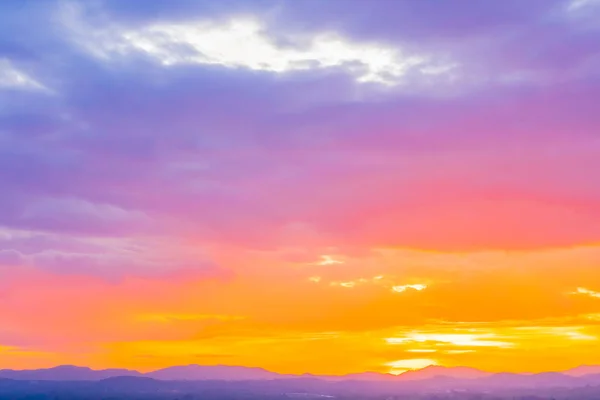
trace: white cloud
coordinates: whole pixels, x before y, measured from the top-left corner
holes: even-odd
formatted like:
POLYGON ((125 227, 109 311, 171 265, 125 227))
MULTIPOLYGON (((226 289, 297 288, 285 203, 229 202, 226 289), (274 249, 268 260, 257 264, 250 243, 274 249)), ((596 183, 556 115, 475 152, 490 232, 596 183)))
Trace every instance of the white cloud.
POLYGON ((260 21, 250 18, 235 18, 226 23, 198 22, 183 24, 156 24, 137 30, 124 31, 121 37, 124 49, 142 51, 157 59, 164 65, 170 65, 192 63, 221 65, 225 67, 242 68, 280 73, 291 71, 345 66, 354 74, 358 82, 398 83, 412 68, 429 66, 427 74, 436 70, 429 65, 427 58, 420 55, 409 55, 391 47, 373 43, 358 43, 350 41, 334 33, 320 33, 289 46, 281 45, 267 35, 266 28, 260 21))
POLYGON ((570 12, 574 12, 589 7, 596 6, 600 5, 600 0, 572 0, 567 3, 567 10, 570 12))
POLYGON ((424 284, 410 284, 408 285, 397 285, 392 287, 392 290, 399 293, 405 292, 406 290, 410 289, 414 290, 419 291, 425 290, 428 286, 424 284))
POLYGON ((473 353, 476 351, 471 349, 472 350, 448 350, 444 353, 449 354, 462 354, 473 353))
POLYGON ((585 334, 577 331, 569 331, 564 333, 566 336, 573 340, 597 340, 597 337, 592 335, 585 334))
POLYGON ((228 68, 241 68, 280 74, 288 72, 329 68, 343 68, 354 76, 357 82, 374 82, 387 85, 396 85, 408 82, 408 76, 414 77, 415 73, 426 76, 450 74, 455 67, 453 63, 436 61, 430 55, 408 53, 399 48, 377 42, 357 42, 331 31, 307 33, 299 36, 274 37, 264 22, 252 16, 236 16, 224 21, 198 20, 175 23, 160 22, 133 28, 118 26, 108 22, 103 26, 90 24, 83 17, 84 13, 80 6, 67 2, 59 14, 59 21, 68 29, 73 40, 97 57, 109 59, 116 55, 145 54, 166 66, 193 64, 218 65, 228 68))
POLYGON ((343 261, 337 260, 332 257, 333 256, 327 255, 324 255, 320 256, 321 260, 312 264, 314 265, 318 265, 325 266, 330 265, 343 264, 343 261))
MULTIPOLYGON (((347 288, 352 288, 356 287, 360 285, 373 285, 385 287, 386 289, 390 289, 394 292, 401 293, 410 290, 420 291, 425 290, 428 286, 425 284, 417 284, 395 285, 390 281, 394 278, 389 278, 383 275, 378 275, 371 278, 360 278, 352 280, 344 281, 331 281, 329 286, 335 286, 347 288)), ((311 280, 313 278, 308 278, 311 280)))
POLYGON ((408 349, 405 351, 409 352, 418 353, 434 353, 438 351, 435 349, 408 349))
POLYGON ((0 89, 39 90, 48 90, 44 86, 31 77, 14 66, 10 60, 6 59, 0 59, 0 89))
POLYGON ((352 288, 356 286, 356 282, 352 281, 349 281, 345 282, 332 282, 331 285, 334 286, 339 286, 347 288, 352 288))
POLYGON ((600 292, 594 291, 586 288, 580 287, 578 287, 575 292, 572 292, 572 294, 578 294, 585 295, 596 298, 600 298, 600 292))

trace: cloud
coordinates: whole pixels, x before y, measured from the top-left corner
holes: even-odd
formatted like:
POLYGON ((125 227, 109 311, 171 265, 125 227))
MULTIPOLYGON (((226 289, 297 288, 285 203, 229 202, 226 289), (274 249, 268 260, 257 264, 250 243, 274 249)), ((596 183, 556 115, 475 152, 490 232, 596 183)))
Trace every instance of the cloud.
POLYGON ((385 339, 388 344, 400 344, 414 342, 436 342, 461 347, 509 347, 513 346, 510 342, 506 342, 488 339, 496 337, 492 334, 465 334, 461 333, 449 334, 423 333, 409 333, 406 337, 396 338, 387 338, 385 339))
POLYGON ((98 276, 110 278, 118 278, 124 276, 166 276, 183 272, 208 277, 221 277, 227 275, 222 269, 210 262, 200 259, 192 260, 152 257, 140 253, 126 254, 120 254, 116 252, 107 254, 71 254, 52 251, 40 253, 31 257, 32 263, 35 267, 60 274, 78 274, 98 276))
POLYGON ((418 291, 419 291, 423 290, 427 288, 427 285, 423 284, 411 284, 407 285, 397 285, 392 287, 392 290, 399 293, 405 292, 406 290, 411 289, 418 291))
MULTIPOLYGON (((347 65, 358 64, 349 68, 359 82, 372 82, 396 84, 413 68, 425 73, 433 73, 436 69, 428 66, 424 57, 416 55, 403 56, 399 50, 379 45, 352 43, 334 34, 321 34, 311 38, 302 38, 302 43, 287 43, 285 47, 279 47, 274 39, 265 36, 265 28, 259 21, 250 19, 234 19, 223 25, 215 25, 196 21, 188 24, 150 26, 140 31, 124 32, 121 36, 126 45, 114 47, 127 47, 144 52, 158 60, 165 65, 184 63, 215 64, 233 68, 240 67, 277 73, 315 68, 340 67, 347 65), (183 50, 177 52, 177 47, 183 50)), ((443 66, 440 71, 453 66, 443 66)))
POLYGON ((581 287, 578 287, 575 292, 571 293, 573 294, 577 294, 586 295, 595 298, 600 298, 600 292, 595 291, 581 287))
POLYGON ((323 255, 319 257, 321 257, 321 261, 319 261, 312 264, 317 265, 324 265, 322 266, 331 265, 341 264, 345 263, 343 261, 334 259, 332 256, 328 255, 323 255))
MULTIPOLYGON (((212 261, 209 256, 197 248, 191 248, 173 243, 165 239, 144 237, 140 238, 118 237, 73 237, 69 235, 20 230, 5 230, 0 232, 0 267, 19 267, 26 270, 32 268, 61 275, 88 275, 114 281, 134 276, 158 279, 184 274, 193 279, 201 277, 211 279, 225 279, 231 276, 231 272, 212 261)), ((10 270, 4 268, 4 274, 10 274, 10 270)))
POLYGON ((282 73, 289 71, 340 67, 356 77, 358 82, 373 82, 392 85, 408 82, 407 77, 415 78, 413 70, 419 74, 432 75, 447 73, 455 67, 452 63, 432 60, 431 55, 409 54, 400 49, 372 42, 355 42, 330 31, 271 37, 267 24, 256 17, 235 16, 225 21, 220 19, 214 20, 178 21, 174 23, 152 23, 134 30, 123 29, 119 32, 89 32, 91 27, 86 27, 80 7, 72 3, 64 12, 64 21, 81 36, 84 46, 92 53, 103 58, 108 58, 116 54, 126 55, 132 51, 148 55, 166 66, 181 64, 212 64, 230 68, 247 68, 252 70, 282 73))
MULTIPOLYGON (((428 284, 414 284, 398 285, 394 283, 397 279, 393 276, 378 275, 370 278, 360 278, 344 281, 329 281, 330 286, 336 286, 344 288, 353 288, 364 285, 378 287, 382 287, 395 293, 402 293, 411 290, 419 292, 428 288, 428 284)), ((321 277, 311 277, 309 280, 316 283, 320 283, 323 278, 321 277)))
POLYGON ((9 89, 26 90, 43 91, 48 90, 44 86, 23 72, 18 70, 9 60, 0 58, 0 89, 9 89))
POLYGON ((592 343, 598 339, 594 333, 595 329, 589 326, 557 326, 556 323, 566 322, 560 320, 545 326, 535 326, 532 322, 524 321, 519 323, 515 321, 502 324, 471 324, 467 323, 455 324, 447 324, 448 327, 437 326, 422 330, 406 331, 397 336, 384 338, 386 345, 397 346, 410 353, 421 353, 434 352, 441 356, 457 354, 466 354, 492 351, 497 354, 501 354, 510 350, 546 348, 548 343, 558 341, 563 342, 568 346, 577 346, 581 343, 587 342, 592 343), (449 325, 454 325, 452 328, 448 329, 449 325))
POLYGON ((47 198, 30 203, 17 218, 17 224, 26 228, 43 229, 51 231, 57 229, 63 231, 85 232, 89 228, 98 233, 107 232, 114 233, 121 231, 125 233, 130 229, 148 231, 152 222, 143 212, 132 210, 125 210, 119 207, 108 204, 98 204, 75 198, 47 198))
POLYGON ((586 328, 581 326, 571 326, 567 327, 559 326, 551 326, 549 327, 521 327, 516 329, 517 333, 518 332, 530 333, 539 335, 554 336, 564 337, 570 340, 575 341, 593 341, 598 340, 597 336, 585 333, 586 328))
POLYGON ((0 249, 0 266, 17 266, 23 264, 24 258, 22 254, 12 249, 0 249))
MULTIPOLYGON (((579 17, 583 17, 587 15, 588 18, 591 14, 592 16, 600 10, 600 3, 596 0, 571 0, 567 2, 566 11, 572 16, 579 17)), ((596 28, 598 27, 596 24, 596 28)))

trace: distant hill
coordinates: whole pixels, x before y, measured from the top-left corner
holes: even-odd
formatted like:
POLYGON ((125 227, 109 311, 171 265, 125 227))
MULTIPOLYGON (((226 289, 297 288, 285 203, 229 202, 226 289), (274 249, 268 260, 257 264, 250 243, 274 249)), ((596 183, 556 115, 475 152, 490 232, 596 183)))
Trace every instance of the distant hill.
POLYGON ((583 365, 585 366, 580 366, 564 372, 562 372, 566 375, 577 377, 588 375, 596 374, 600 374, 600 366, 596 365, 583 365))
POLYGON ((28 370, 14 370, 6 369, 0 370, 0 378, 19 380, 40 380, 63 381, 79 381, 100 380, 113 377, 126 376, 135 376, 140 377, 144 375, 138 371, 123 369, 115 369, 95 370, 85 367, 81 367, 65 365, 46 369, 28 370))
POLYGON ((482 371, 474 368, 464 367, 453 367, 433 366, 429 366, 422 369, 408 371, 398 376, 398 379, 405 380, 417 380, 430 379, 436 377, 448 377, 460 379, 474 379, 486 377, 492 375, 491 373, 482 371))
POLYGON ((143 385, 163 381, 216 381, 239 382, 248 381, 268 383, 273 386, 275 382, 288 382, 283 386, 289 386, 291 382, 321 385, 318 383, 344 384, 348 387, 355 385, 366 387, 372 384, 382 387, 419 389, 420 388, 474 388, 478 389, 491 388, 495 389, 508 387, 521 388, 578 387, 589 385, 600 385, 600 366, 584 366, 560 373, 555 372, 536 374, 492 373, 466 367, 453 367, 431 366, 397 375, 369 372, 337 376, 329 376, 305 374, 301 375, 290 375, 280 374, 260 368, 218 365, 214 366, 189 365, 171 367, 147 373, 124 369, 94 370, 86 367, 66 366, 34 370, 0 370, 0 379, 8 379, 18 381, 102 381, 108 385, 143 385), (142 382, 139 378, 147 379, 142 382))
POLYGON ((186 366, 176 366, 154 371, 144 375, 159 380, 223 380, 227 381, 234 380, 265 380, 280 379, 286 376, 271 372, 261 368, 255 368, 235 366, 225 366, 221 365, 213 366, 190 365, 186 366))

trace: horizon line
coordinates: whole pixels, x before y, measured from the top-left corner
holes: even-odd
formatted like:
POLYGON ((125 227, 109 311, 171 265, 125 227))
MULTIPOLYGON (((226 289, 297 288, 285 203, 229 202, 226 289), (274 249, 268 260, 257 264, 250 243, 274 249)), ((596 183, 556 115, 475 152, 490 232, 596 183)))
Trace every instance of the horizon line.
POLYGON ((355 375, 374 374, 391 377, 400 376, 410 372, 414 372, 423 371, 428 369, 437 368, 450 370, 454 369, 468 369, 492 375, 499 374, 532 375, 550 373, 563 373, 586 367, 596 367, 600 368, 600 364, 581 364, 574 367, 561 370, 530 371, 526 372, 498 371, 490 371, 474 367, 463 365, 448 366, 440 365, 430 365, 420 368, 407 369, 397 374, 389 372, 382 372, 370 370, 340 374, 322 374, 309 372, 295 373, 284 373, 271 370, 263 367, 225 364, 197 364, 179 364, 143 371, 134 368, 120 367, 95 368, 90 366, 70 364, 60 364, 48 367, 19 369, 7 367, 0 368, 0 371, 33 371, 48 370, 66 367, 85 369, 95 372, 99 372, 111 370, 121 370, 135 372, 144 375, 172 368, 183 367, 215 367, 240 368, 258 370, 283 376, 302 376, 309 375, 319 377, 343 377, 355 375))

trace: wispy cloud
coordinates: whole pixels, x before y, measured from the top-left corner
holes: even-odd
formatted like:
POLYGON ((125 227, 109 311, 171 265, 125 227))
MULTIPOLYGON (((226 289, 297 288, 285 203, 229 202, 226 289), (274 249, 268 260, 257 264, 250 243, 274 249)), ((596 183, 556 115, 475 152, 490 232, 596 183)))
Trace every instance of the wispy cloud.
POLYGON ((424 284, 410 284, 408 285, 397 285, 392 287, 392 290, 395 292, 401 293, 406 291, 410 289, 414 290, 419 291, 425 290, 428 286, 424 284))
POLYGON ((369 285, 382 287, 397 293, 402 293, 408 290, 421 291, 427 289, 428 285, 424 284, 416 284, 396 285, 393 283, 396 278, 392 277, 387 277, 383 275, 378 275, 370 278, 361 278, 345 281, 331 281, 329 286, 338 286, 348 288, 353 288, 362 285, 369 285))
POLYGON ((585 295, 595 298, 600 298, 600 292, 595 291, 581 287, 579 287, 573 292, 572 293, 572 294, 576 294, 585 295))
POLYGON ((497 340, 494 334, 477 334, 457 333, 453 334, 441 333, 409 333, 402 337, 398 337, 386 338, 385 341, 389 344, 404 344, 413 342, 420 343, 430 342, 434 344, 446 344, 461 347, 495 347, 502 348, 511 347, 514 345, 509 342, 497 340))
POLYGON ((320 265, 322 266, 337 265, 345 263, 341 260, 335 259, 333 256, 329 255, 321 255, 320 258, 322 259, 311 264, 316 265, 320 265))
POLYGON ((50 92, 48 91, 50 90, 26 73, 20 70, 8 59, 4 58, 0 58, 0 89, 6 89, 29 90, 50 92))

